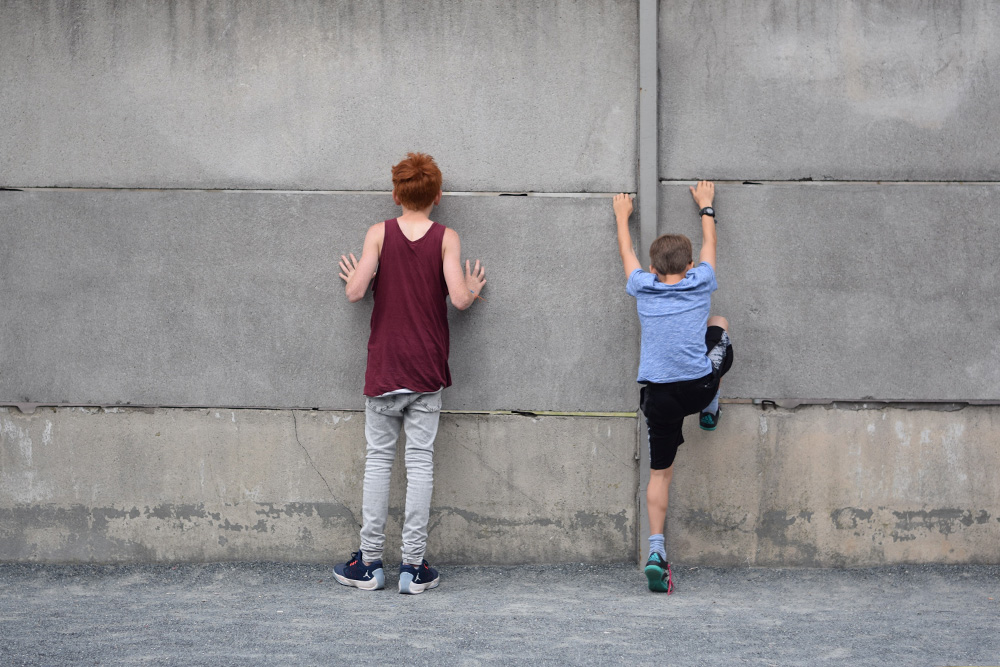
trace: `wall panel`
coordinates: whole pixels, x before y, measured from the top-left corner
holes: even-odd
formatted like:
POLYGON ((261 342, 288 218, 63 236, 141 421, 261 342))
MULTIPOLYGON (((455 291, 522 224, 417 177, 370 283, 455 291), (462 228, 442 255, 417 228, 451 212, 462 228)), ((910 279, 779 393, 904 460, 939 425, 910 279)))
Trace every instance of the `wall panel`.
POLYGON ((838 2, 775 0, 764 2, 731 2, 724 0, 662 0, 660 6, 660 174, 664 179, 797 180, 996 180, 1000 175, 1000 137, 994 129, 1000 125, 1000 80, 994 75, 1000 65, 1000 5, 989 0, 975 0, 959 3, 850 0, 838 2))
POLYGON ((410 150, 424 150, 440 160, 450 190, 606 191, 634 188, 637 51, 632 44, 638 18, 635 2, 624 0, 571 1, 496 0, 471 4, 439 0, 264 3, 171 0, 167 2, 40 2, 17 0, 0 4, 0 104, 0 186, 259 188, 339 190, 384 189, 388 167, 410 150))
MULTIPOLYGON (((336 266, 340 253, 359 253, 367 226, 397 213, 388 195, 236 192, 36 190, 0 193, 0 223, 6 243, 0 249, 0 280, 7 291, 0 328, 0 403, 173 405, 360 408, 372 298, 349 305, 336 266)), ((446 395, 447 408, 496 409, 615 411, 635 409, 636 323, 632 301, 624 292, 608 198, 448 196, 434 217, 460 231, 465 257, 481 258, 488 270, 484 299, 465 312, 452 311, 452 370, 457 385, 446 395)))
MULTIPOLYGON (((713 298, 713 311, 730 318, 737 361, 723 385, 724 396, 750 398, 1000 401, 1000 350, 991 334, 1000 327, 1000 313, 995 306, 1000 281, 995 270, 1000 231, 991 214, 1000 204, 1000 185, 720 184, 717 190, 719 253, 717 268, 720 288, 713 298)), ((660 234, 670 231, 688 234, 700 248, 701 230, 687 184, 661 185, 660 234)))

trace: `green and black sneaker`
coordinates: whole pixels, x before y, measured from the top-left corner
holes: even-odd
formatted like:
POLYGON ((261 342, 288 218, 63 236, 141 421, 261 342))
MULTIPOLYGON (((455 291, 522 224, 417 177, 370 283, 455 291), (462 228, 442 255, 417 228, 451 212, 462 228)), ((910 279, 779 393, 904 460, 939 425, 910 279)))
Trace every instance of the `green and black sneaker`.
POLYGON ((704 412, 700 414, 699 425, 702 430, 711 431, 715 430, 719 422, 721 415, 721 405, 719 409, 716 413, 704 412))
POLYGON ((653 552, 650 556, 644 568, 644 572, 648 582, 649 591, 672 593, 673 589, 672 574, 670 566, 658 552, 653 552))

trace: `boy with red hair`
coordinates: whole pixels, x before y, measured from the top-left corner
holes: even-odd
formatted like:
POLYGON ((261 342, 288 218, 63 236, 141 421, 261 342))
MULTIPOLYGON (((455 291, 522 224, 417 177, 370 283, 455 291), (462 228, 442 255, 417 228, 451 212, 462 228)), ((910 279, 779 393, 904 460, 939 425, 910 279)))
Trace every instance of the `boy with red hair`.
POLYGON ((441 198, 442 173, 430 155, 411 153, 392 168, 393 201, 403 209, 399 217, 372 225, 366 234, 361 259, 342 255, 339 265, 348 300, 355 303, 365 296, 370 282, 374 297, 365 381, 367 454, 363 491, 361 546, 346 563, 335 565, 334 575, 339 583, 367 590, 384 588, 382 556, 389 497, 389 483, 400 427, 406 432, 405 460, 407 481, 399 593, 416 594, 439 585, 438 572, 424 559, 433 482, 433 446, 439 423, 442 388, 452 385, 448 364, 449 342, 446 296, 458 310, 465 310, 476 300, 485 283, 485 272, 478 259, 473 268, 467 259, 463 273, 459 235, 428 217, 441 198))

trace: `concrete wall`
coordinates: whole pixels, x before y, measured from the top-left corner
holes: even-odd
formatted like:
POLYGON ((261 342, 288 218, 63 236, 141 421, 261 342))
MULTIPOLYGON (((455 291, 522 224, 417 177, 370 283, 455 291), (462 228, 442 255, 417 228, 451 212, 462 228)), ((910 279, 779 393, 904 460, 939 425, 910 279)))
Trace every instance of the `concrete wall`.
POLYGON ((989 0, 972 0, 960 3, 847 0, 836 2, 781 0, 730 2, 723 0, 660 0, 660 118, 661 176, 667 179, 798 180, 996 181, 1000 172, 997 156, 1000 110, 993 102, 1000 93, 1000 83, 994 73, 1000 64, 1000 7, 989 0))
POLYGON ((668 518, 667 541, 679 561, 725 566, 862 566, 892 563, 995 563, 999 559, 997 534, 1000 529, 1000 482, 994 472, 1000 462, 1000 408, 995 406, 939 411, 861 403, 773 410, 745 404, 726 405, 718 430, 708 435, 690 424, 677 459, 668 518))
MULTIPOLYGON (((173 0, 157 4, 13 0, 0 5, 0 184, 0 193, 0 405, 66 405, 0 412, 0 559, 48 561, 224 559, 334 560, 355 547, 363 444, 358 422, 369 303, 350 305, 342 298, 335 258, 360 246, 367 225, 391 216, 388 167, 412 149, 433 153, 444 170, 446 195, 435 217, 461 232, 464 255, 485 259, 487 301, 451 318, 453 386, 444 407, 482 414, 449 414, 443 420, 430 547, 436 562, 606 561, 631 559, 644 518, 634 502, 639 483, 636 401, 637 323, 615 250, 609 195, 636 189, 638 2, 301 2, 288 5, 173 0), (495 414, 510 410, 589 413, 538 417, 495 414)), ((687 180, 719 180, 720 288, 714 307, 731 319, 738 361, 722 390, 730 400, 909 401, 916 410, 855 410, 840 403, 780 413, 728 402, 722 428, 707 438, 691 425, 678 462, 668 530, 672 558, 681 563, 809 565, 1000 561, 997 489, 982 477, 997 449, 994 407, 930 410, 943 402, 1000 403, 995 300, 997 88, 1000 13, 993 3, 663 1, 659 3, 659 229, 698 234, 687 180)))
POLYGON ((444 0, 259 3, 237 1, 173 0, 158 3, 72 2, 13 0, 0 7, 0 113, 5 119, 0 135, 0 184, 15 186, 203 188, 250 188, 312 190, 387 190, 388 167, 410 150, 424 150, 438 158, 446 176, 446 189, 469 191, 522 190, 577 192, 634 189, 636 50, 628 44, 636 29, 636 2, 624 0, 589 1, 492 0, 470 7, 444 0))
MULTIPOLYGON (((329 411, 85 408, 41 408, 31 415, 0 407, 0 481, 5 492, 0 510, 0 561, 117 562, 191 560, 272 560, 331 562, 346 556, 357 540, 364 469, 364 413, 329 411)), ((435 485, 429 534, 429 556, 447 563, 620 562, 632 558, 636 524, 635 487, 637 480, 634 419, 501 416, 444 414, 436 448, 435 485)), ((397 558, 405 490, 401 441, 394 473, 387 537, 387 559, 397 558)))
POLYGON ((1000 7, 986 0, 951 6, 930 2, 708 2, 660 2, 660 116, 661 232, 675 230, 701 237, 690 196, 677 180, 703 178, 736 182, 719 188, 720 286, 716 306, 728 314, 744 354, 725 390, 732 397, 817 399, 1000 400, 999 351, 982 333, 1000 326, 1000 313, 989 307, 1000 285, 993 267, 1000 233, 993 221, 1000 194, 996 185, 999 149, 996 66, 1000 65, 1000 7), (819 185, 800 180, 840 181, 819 185))
MULTIPOLYGON (((0 408, 0 477, 5 497, 0 512, 0 560, 88 562, 199 560, 245 560, 334 561, 356 540, 364 465, 362 412, 199 409, 41 408, 31 415, 0 408)), ((780 566, 858 566, 913 562, 996 562, 1000 488, 993 472, 1000 462, 1000 408, 982 406, 947 412, 859 403, 780 410, 728 403, 719 430, 707 435, 690 422, 679 452, 667 526, 672 559, 685 564, 780 566)), ((638 474, 634 418, 451 414, 444 415, 438 444, 429 546, 432 557, 444 563, 605 562, 632 559, 638 518, 634 498, 638 474)), ((403 500, 402 460, 397 460, 387 536, 389 553, 397 553, 403 500)))
MULTIPOLYGON (((1000 229, 987 212, 1000 206, 1000 186, 994 184, 767 183, 758 185, 731 184, 719 187, 717 276, 720 287, 713 300, 713 311, 729 317, 737 360, 724 386, 724 395, 738 398, 884 400, 997 401, 1000 395, 1000 347, 987 332, 1000 330, 1000 309, 990 307, 1000 289, 1000 277, 992 268, 1000 242, 1000 229)), ((687 184, 664 183, 661 187, 660 233, 680 232, 700 241, 700 224, 687 184)))
POLYGON ((996 68, 1000 61, 1000 7, 986 0, 951 4, 928 2, 660 1, 660 232, 677 231, 701 238, 686 181, 705 178, 721 181, 718 188, 719 284, 713 309, 731 319, 737 361, 722 390, 730 397, 843 403, 778 412, 742 404, 727 404, 720 430, 708 436, 693 428, 679 456, 667 526, 674 557, 712 564, 853 565, 899 562, 996 562, 1000 559, 999 490, 989 477, 1000 440, 994 406, 938 412, 939 401, 1000 402, 1000 352, 988 332, 998 329, 995 219, 999 146, 996 68), (907 408, 854 409, 872 399, 917 401, 907 408))
MULTIPOLYGON (((431 152, 443 168, 448 195, 434 217, 460 231, 465 255, 484 259, 488 272, 487 301, 452 318, 452 371, 457 383, 445 395, 446 408, 613 412, 635 410, 636 326, 619 272, 606 193, 635 189, 635 2, 523 2, 461 3, 303 2, 279 7, 240 2, 74 3, 24 1, 0 5, 0 186, 25 190, 0 192, 0 277, 8 297, 0 317, 0 404, 151 406, 148 411, 48 410, 25 416, 12 411, 2 434, 2 559, 67 560, 271 559, 332 561, 356 546, 363 442, 357 412, 297 412, 287 408, 360 409, 370 301, 352 306, 344 299, 335 261, 341 252, 359 251, 367 225, 392 216, 389 167, 411 149, 431 152), (558 197, 499 197, 509 191, 559 193, 558 197), (272 408, 219 412, 222 407, 272 408)), ((430 554, 441 563, 630 559, 635 535, 635 418, 531 418, 486 414, 446 417, 439 444, 430 554)), ((394 508, 400 504, 402 470, 396 472, 394 508)), ((398 509, 388 549, 397 549, 398 509)))
MULTIPOLYGON (((0 193, 0 226, 7 241, 0 250, 0 279, 15 296, 0 329, 0 402, 105 405, 363 408, 362 392, 371 301, 348 304, 336 261, 343 252, 359 253, 367 224, 395 215, 387 194, 120 191, 106 190, 42 190, 0 193)), ((467 312, 451 312, 453 388, 446 392, 446 408, 488 410, 634 411, 637 324, 631 299, 624 293, 607 198, 448 196, 434 217, 460 231, 465 256, 482 257, 487 267, 486 299, 467 312)))

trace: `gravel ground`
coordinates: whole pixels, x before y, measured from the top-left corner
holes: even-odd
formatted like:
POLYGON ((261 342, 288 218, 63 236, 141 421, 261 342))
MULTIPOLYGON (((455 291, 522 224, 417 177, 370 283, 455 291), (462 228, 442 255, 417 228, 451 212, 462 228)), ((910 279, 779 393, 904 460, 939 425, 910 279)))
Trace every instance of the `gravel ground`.
POLYGON ((670 596, 649 593, 635 564, 600 566, 567 565, 493 568, 444 567, 441 587, 414 597, 396 593, 396 571, 388 572, 386 590, 367 593, 336 584, 327 566, 268 563, 226 563, 128 566, 86 566, 0 565, 0 665, 314 665, 390 663, 478 665, 482 664, 795 665, 1000 665, 1000 566, 915 566, 854 570, 677 568, 677 591, 670 596))

